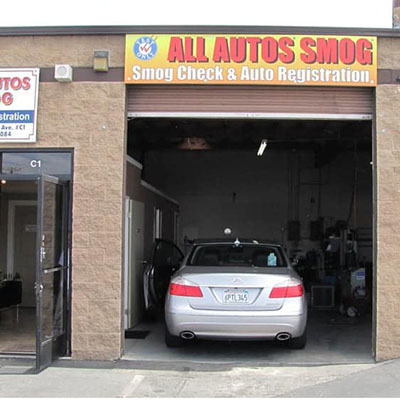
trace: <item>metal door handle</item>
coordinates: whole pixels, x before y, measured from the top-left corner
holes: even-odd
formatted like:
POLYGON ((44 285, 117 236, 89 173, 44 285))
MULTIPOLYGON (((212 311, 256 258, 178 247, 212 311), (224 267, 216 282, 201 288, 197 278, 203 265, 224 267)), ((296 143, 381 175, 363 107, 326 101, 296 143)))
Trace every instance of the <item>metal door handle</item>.
POLYGON ((40 261, 42 262, 46 255, 46 252, 45 247, 41 247, 40 250, 40 261))
POLYGON ((39 283, 35 282, 34 287, 36 295, 36 296, 40 296, 42 294, 43 290, 43 285, 41 284, 37 284, 39 283))

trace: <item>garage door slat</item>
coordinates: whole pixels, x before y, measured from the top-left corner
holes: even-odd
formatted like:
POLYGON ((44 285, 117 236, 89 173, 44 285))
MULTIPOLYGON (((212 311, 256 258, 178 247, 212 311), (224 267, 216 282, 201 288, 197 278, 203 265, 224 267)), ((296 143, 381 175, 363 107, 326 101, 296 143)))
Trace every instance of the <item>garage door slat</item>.
POLYGON ((137 113, 178 113, 187 112, 194 113, 198 112, 205 113, 231 112, 240 113, 282 113, 327 114, 354 114, 373 115, 373 92, 371 88, 345 87, 315 87, 239 86, 235 87, 213 86, 188 86, 132 85, 127 88, 128 112, 137 113))

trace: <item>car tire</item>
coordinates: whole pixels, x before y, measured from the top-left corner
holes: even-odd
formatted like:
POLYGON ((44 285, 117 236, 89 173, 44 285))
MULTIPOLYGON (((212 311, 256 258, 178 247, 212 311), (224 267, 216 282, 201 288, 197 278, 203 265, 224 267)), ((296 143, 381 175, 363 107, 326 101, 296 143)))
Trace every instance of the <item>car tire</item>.
POLYGON ((167 347, 182 347, 184 343, 183 339, 179 337, 173 335, 171 335, 167 328, 165 331, 165 343, 167 347))
POLYGON ((301 349, 305 348, 307 340, 307 338, 306 331, 299 337, 291 338, 288 342, 288 347, 292 349, 301 349))

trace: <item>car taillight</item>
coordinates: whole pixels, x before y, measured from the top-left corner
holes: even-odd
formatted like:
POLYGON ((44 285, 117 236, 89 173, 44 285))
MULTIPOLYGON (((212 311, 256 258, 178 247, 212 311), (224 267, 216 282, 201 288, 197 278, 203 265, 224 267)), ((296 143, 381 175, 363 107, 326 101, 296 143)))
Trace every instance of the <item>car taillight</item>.
POLYGON ((189 297, 203 297, 202 291, 201 291, 200 287, 191 285, 188 285, 171 282, 170 287, 170 292, 169 290, 170 295, 189 297))
POLYGON ((303 285, 300 283, 295 283, 291 281, 290 281, 285 285, 278 285, 274 287, 273 288, 270 293, 269 297, 272 298, 284 298, 301 297, 303 294, 303 285))

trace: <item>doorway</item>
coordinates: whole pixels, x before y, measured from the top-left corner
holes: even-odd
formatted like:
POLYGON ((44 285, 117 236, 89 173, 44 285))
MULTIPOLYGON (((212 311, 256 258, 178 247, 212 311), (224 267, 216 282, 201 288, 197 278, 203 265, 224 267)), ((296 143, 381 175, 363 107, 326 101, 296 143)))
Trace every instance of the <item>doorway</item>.
POLYGON ((36 234, 37 202, 36 198, 37 186, 34 181, 9 181, 3 180, 1 186, 0 206, 1 210, 1 231, 2 243, 1 247, 2 253, 6 255, 0 267, 0 353, 13 353, 34 354, 36 350, 35 335, 36 301, 34 286, 36 279, 36 234))
MULTIPOLYGON (((3 157, 0 190, 0 235, 1 239, 0 252, 2 261, 0 265, 0 355, 10 355, 29 356, 36 361, 35 370, 41 370, 50 365, 53 360, 68 353, 69 341, 70 222, 71 199, 70 192, 70 180, 62 180, 55 176, 47 175, 38 170, 34 173, 21 175, 16 171, 21 170, 21 159, 29 159, 29 154, 34 154, 35 159, 40 157, 40 153, 8 153, 7 157, 3 157), (12 160, 18 165, 18 169, 10 167, 12 160)), ((49 160, 48 152, 43 159, 49 160)))
POLYGON ((373 133, 371 120, 295 119, 199 119, 167 118, 136 118, 129 121, 128 156, 141 163, 141 178, 178 202, 180 206, 180 230, 176 242, 182 250, 187 250, 191 240, 198 238, 220 238, 228 227, 234 237, 266 240, 283 245, 289 255, 294 268, 303 279, 309 310, 309 342, 305 350, 294 357, 292 351, 262 343, 254 344, 199 342, 180 350, 168 350, 163 341, 163 324, 156 325, 145 322, 137 327, 137 331, 150 331, 145 340, 126 339, 125 358, 137 360, 172 360, 209 361, 227 359, 231 361, 262 360, 266 353, 277 362, 294 363, 305 359, 317 363, 371 362, 373 355, 372 319, 373 305, 373 178, 371 165, 373 145, 373 133), (257 155, 264 139, 268 145, 264 155, 257 155))

